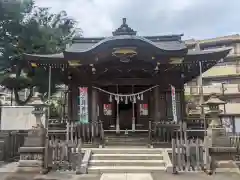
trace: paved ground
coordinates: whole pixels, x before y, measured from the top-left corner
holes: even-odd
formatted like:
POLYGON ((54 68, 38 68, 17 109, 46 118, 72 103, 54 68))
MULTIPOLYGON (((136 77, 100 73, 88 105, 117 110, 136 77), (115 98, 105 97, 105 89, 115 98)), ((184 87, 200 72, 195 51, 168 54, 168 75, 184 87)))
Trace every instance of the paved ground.
POLYGON ((191 179, 198 180, 240 180, 240 174, 234 173, 218 173, 214 175, 209 176, 204 173, 200 173, 190 172, 188 173, 182 173, 175 175, 164 173, 156 173, 152 174, 153 180, 188 180, 193 180, 191 179))
POLYGON ((103 174, 102 176, 98 175, 79 175, 64 173, 51 173, 47 175, 22 174, 8 173, 1 174, 1 180, 164 180, 193 180, 191 179, 198 180, 240 180, 240 174, 232 173, 220 173, 210 176, 207 175, 203 173, 198 173, 190 172, 192 173, 187 173, 175 175, 165 173, 143 174, 132 174, 128 173, 128 174, 124 173, 120 174, 103 174))
POLYGON ((191 172, 187 173, 180 173, 176 175, 174 175, 162 172, 161 173, 157 173, 147 174, 149 173, 139 174, 135 173, 135 174, 128 173, 116 174, 107 174, 99 175, 95 174, 77 175, 75 173, 67 172, 52 172, 46 175, 41 175, 25 173, 15 173, 18 163, 11 163, 7 164, 2 164, 0 167, 0 180, 164 180, 192 180, 194 177, 194 180, 240 180, 240 174, 234 173, 218 173, 211 176, 207 175, 204 173, 191 172))

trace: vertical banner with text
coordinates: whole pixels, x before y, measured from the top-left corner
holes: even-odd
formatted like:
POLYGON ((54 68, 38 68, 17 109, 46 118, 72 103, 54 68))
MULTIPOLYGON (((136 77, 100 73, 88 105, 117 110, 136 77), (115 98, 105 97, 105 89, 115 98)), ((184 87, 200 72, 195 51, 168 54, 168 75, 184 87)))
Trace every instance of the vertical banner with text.
POLYGON ((177 122, 177 115, 176 102, 176 98, 175 87, 171 85, 171 90, 172 104, 173 119, 174 122, 177 122))
POLYGON ((80 87, 79 90, 79 112, 80 122, 83 123, 88 123, 88 88, 86 87, 80 87))

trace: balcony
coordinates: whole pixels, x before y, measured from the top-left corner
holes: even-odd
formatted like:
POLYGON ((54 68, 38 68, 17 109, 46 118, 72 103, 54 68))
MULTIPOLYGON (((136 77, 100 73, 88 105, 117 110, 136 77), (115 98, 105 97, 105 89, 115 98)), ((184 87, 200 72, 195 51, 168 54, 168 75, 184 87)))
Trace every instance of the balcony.
MULTIPOLYGON (((228 103, 226 104, 225 105, 226 112, 225 114, 228 115, 236 115, 234 116, 238 115, 239 117, 240 113, 240 103, 228 103)), ((201 113, 199 106, 196 111, 195 110, 194 114, 200 114, 200 111, 201 113)), ((224 114, 224 110, 224 105, 220 105, 220 110, 221 108, 222 112, 221 114, 224 114)), ((208 113, 206 112, 210 109, 206 107, 204 109, 205 113, 208 113)))
MULTIPOLYGON (((240 103, 227 103, 226 105, 225 103, 226 113, 226 114, 233 115, 239 114, 240 116, 240 103)), ((224 110, 223 112, 224 108, 224 105, 220 105, 220 108, 224 114, 224 110)))
MULTIPOLYGON (((212 85, 208 86, 203 86, 203 95, 210 95, 211 93, 215 93, 220 95, 223 94, 223 90, 221 85, 212 85)), ((227 95, 234 95, 239 94, 240 96, 240 84, 224 84, 224 94, 227 95)), ((200 95, 200 86, 185 86, 185 95, 200 95)))
POLYGON ((203 78, 208 78, 222 76, 233 76, 240 75, 240 71, 239 73, 237 70, 238 67, 235 65, 228 65, 224 66, 224 65, 222 66, 215 66, 213 67, 207 71, 203 73, 203 78))

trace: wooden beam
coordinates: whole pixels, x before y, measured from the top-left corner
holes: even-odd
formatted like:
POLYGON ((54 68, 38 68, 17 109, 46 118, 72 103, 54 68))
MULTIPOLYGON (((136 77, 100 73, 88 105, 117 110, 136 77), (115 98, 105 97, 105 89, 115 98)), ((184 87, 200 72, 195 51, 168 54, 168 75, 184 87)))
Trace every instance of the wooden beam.
POLYGON ((180 79, 178 79, 178 77, 171 78, 169 77, 154 77, 152 78, 123 78, 105 79, 100 79, 96 81, 93 81, 93 84, 100 85, 105 85, 103 86, 110 85, 117 85, 115 84, 122 85, 154 85, 158 84, 162 86, 169 86, 169 84, 171 84, 176 85, 180 83, 180 79))

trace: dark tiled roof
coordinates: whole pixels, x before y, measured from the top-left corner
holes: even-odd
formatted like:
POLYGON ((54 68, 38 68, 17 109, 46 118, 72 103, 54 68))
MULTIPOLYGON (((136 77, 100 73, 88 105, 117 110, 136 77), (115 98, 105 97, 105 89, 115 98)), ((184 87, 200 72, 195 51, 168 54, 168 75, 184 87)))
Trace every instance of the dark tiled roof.
POLYGON ((169 51, 176 51, 186 49, 186 45, 185 44, 181 39, 181 35, 165 36, 152 36, 146 37, 127 35, 120 35, 118 36, 114 36, 106 38, 77 38, 73 40, 73 44, 68 48, 67 47, 66 52, 86 52, 91 50, 99 46, 107 43, 110 42, 121 40, 129 40, 134 41, 136 40, 144 42, 152 45, 153 46, 162 50, 169 51))

